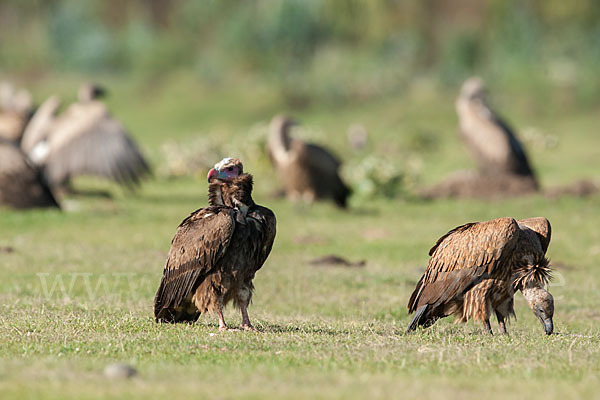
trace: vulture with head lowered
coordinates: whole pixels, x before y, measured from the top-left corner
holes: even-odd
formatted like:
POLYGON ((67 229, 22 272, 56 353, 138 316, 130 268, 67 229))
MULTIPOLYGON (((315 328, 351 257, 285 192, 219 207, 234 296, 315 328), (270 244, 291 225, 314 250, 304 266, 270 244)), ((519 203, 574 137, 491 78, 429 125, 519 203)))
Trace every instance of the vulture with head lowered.
POLYGON ((470 223, 457 227, 441 237, 429 252, 431 257, 425 272, 417 284, 408 304, 409 313, 415 313, 407 331, 413 331, 419 326, 430 326, 438 319, 454 314, 461 323, 471 319, 481 321, 491 334, 490 318, 492 311, 497 316, 500 333, 506 333, 505 319, 514 315, 513 304, 514 292, 520 289, 533 312, 540 321, 548 335, 553 332, 554 303, 551 294, 544 288, 550 277, 549 262, 545 256, 551 237, 550 222, 544 217, 532 218, 517 221, 507 217, 484 222, 470 223))
POLYGON ((253 329, 248 316, 247 308, 251 300, 254 286, 252 282, 256 272, 261 268, 270 253, 276 233, 276 218, 272 211, 254 203, 251 195, 253 183, 252 176, 243 172, 243 165, 239 159, 225 158, 209 171, 209 206, 195 211, 180 224, 173 239, 160 285, 155 296, 154 313, 157 322, 192 322, 197 320, 201 313, 211 312, 218 314, 220 331, 228 329, 221 310, 231 299, 242 312, 242 329, 253 329))
POLYGON ((287 198, 294 201, 301 199, 307 202, 311 202, 315 200, 332 199, 338 207, 346 207, 347 199, 351 192, 339 176, 340 161, 323 147, 290 137, 289 129, 295 123, 287 116, 277 115, 271 122, 267 149, 273 164, 283 182, 287 198))
POLYGON ((43 177, 39 169, 30 162, 27 157, 15 143, 2 138, 0 138, 0 205, 6 205, 14 208, 21 209, 40 207, 58 207, 58 204, 43 177))
POLYGON ((479 78, 469 78, 463 85, 459 96, 456 102, 456 109, 459 119, 460 130, 461 136, 472 154, 475 158, 481 173, 487 175, 514 175, 528 178, 537 185, 537 180, 529 162, 524 148, 511 129, 487 104, 485 87, 483 81, 479 78))
POLYGON ((26 128, 21 143, 23 149, 35 163, 42 167, 45 175, 52 185, 67 188, 71 178, 81 175, 92 175, 108 178, 126 186, 131 187, 138 183, 141 178, 149 174, 150 170, 148 165, 136 144, 119 121, 112 117, 104 103, 97 99, 105 92, 98 86, 86 84, 79 89, 79 101, 71 105, 60 115, 55 115, 61 103, 56 97, 51 97, 39 107, 26 128))

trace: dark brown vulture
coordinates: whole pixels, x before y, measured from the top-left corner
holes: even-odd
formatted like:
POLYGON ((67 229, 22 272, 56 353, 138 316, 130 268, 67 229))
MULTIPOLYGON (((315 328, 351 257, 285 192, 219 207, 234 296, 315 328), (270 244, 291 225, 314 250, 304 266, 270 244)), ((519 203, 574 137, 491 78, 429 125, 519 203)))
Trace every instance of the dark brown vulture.
POLYGON ((408 303, 409 312, 415 314, 407 330, 412 332, 419 326, 429 327, 438 319, 454 314, 459 322, 465 322, 470 319, 481 321, 491 334, 489 318, 493 310, 498 320, 500 333, 506 333, 505 318, 514 315, 513 304, 514 291, 521 290, 531 309, 542 323, 547 335, 553 333, 553 321, 554 305, 552 296, 544 288, 550 277, 549 261, 545 257, 551 236, 550 222, 545 218, 540 217, 516 221, 512 218, 501 218, 485 222, 469 223, 455 228, 439 239, 429 252, 430 258, 426 271, 418 283, 408 303))
POLYGON ((104 91, 95 85, 83 85, 79 92, 79 101, 69 106, 65 112, 56 116, 60 101, 55 97, 51 97, 41 105, 26 128, 22 141, 22 148, 34 162, 43 167, 44 173, 51 184, 60 187, 68 187, 71 178, 80 175, 92 175, 108 178, 128 187, 132 187, 150 172, 148 165, 136 144, 119 121, 112 117, 107 108, 98 98, 104 91))
POLYGON ((195 211, 180 224, 173 239, 160 285, 155 296, 154 310, 156 322, 192 322, 197 320, 201 313, 211 312, 218 314, 220 331, 228 329, 222 314, 223 307, 232 299, 242 313, 242 329, 253 329, 246 311, 252 297, 254 276, 267 259, 272 247, 276 231, 276 217, 270 210, 254 203, 251 196, 253 181, 251 175, 243 173, 243 165, 239 159, 225 158, 208 173, 209 189, 209 206, 195 211))
POLYGON ((460 130, 461 136, 472 154, 475 158, 481 173, 488 175, 511 175, 526 176, 537 184, 536 178, 526 155, 525 150, 511 129, 487 104, 485 87, 482 80, 478 78, 470 78, 463 85, 459 96, 456 102, 456 108, 459 119, 460 130))
POLYGON ((48 186, 45 182, 39 169, 30 162, 26 156, 16 144, 11 141, 0 138, 0 205, 6 205, 14 208, 21 209, 40 207, 58 207, 58 204, 48 186))
POLYGON ((332 199, 338 207, 346 207, 347 199, 351 192, 339 176, 340 161, 323 147, 290 137, 289 130, 294 123, 291 119, 279 114, 272 119, 270 126, 270 131, 267 148, 270 158, 284 185, 286 197, 292 201, 301 200, 310 203, 315 200, 332 199))

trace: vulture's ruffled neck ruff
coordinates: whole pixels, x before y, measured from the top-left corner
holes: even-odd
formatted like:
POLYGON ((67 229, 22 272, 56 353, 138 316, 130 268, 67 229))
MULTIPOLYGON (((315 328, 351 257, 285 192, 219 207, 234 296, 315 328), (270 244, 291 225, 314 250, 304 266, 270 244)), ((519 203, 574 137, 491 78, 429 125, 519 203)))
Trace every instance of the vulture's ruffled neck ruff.
POLYGON ((548 259, 544 257, 538 264, 534 265, 517 266, 513 278, 513 288, 516 290, 521 290, 534 287, 543 288, 552 278, 551 270, 548 259))
POLYGON ((253 187, 253 177, 249 174, 243 174, 238 177, 230 181, 226 181, 218 179, 214 179, 209 185, 209 204, 212 206, 226 206, 240 210, 244 216, 245 216, 249 208, 253 207, 255 204, 251 195, 253 187))

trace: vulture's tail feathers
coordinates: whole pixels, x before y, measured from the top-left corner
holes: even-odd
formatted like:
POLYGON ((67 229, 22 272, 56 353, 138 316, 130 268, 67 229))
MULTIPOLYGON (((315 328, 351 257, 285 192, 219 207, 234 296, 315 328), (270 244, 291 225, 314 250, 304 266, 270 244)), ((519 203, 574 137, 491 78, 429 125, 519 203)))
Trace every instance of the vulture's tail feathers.
POLYGON ((422 318, 424 313, 426 312, 429 305, 427 304, 421 306, 416 310, 412 320, 409 326, 408 327, 406 332, 409 333, 416 330, 416 329, 419 325, 423 325, 423 322, 420 323, 421 319, 422 318))

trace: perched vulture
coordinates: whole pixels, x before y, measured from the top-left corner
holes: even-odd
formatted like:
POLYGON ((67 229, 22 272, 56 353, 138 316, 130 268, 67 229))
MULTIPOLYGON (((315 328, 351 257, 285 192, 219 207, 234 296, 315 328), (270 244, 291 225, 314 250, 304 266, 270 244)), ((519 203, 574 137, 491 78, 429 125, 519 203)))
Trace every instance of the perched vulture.
POLYGON ((547 335, 553 332, 553 318, 554 308, 553 297, 544 288, 550 277, 549 261, 544 257, 552 235, 549 221, 542 217, 516 221, 507 217, 484 222, 469 223, 455 228, 440 238, 428 253, 431 257, 425 272, 419 281, 408 303, 409 312, 415 314, 407 330, 412 332, 419 326, 430 326, 438 319, 454 314, 459 322, 465 322, 470 319, 481 321, 491 334, 489 318, 493 310, 498 320, 500 333, 506 333, 505 318, 514 316, 513 303, 514 292, 520 289, 534 313, 542 323, 547 335))
POLYGON ((290 137, 289 130, 294 123, 291 119, 278 114, 271 122, 267 150, 274 166, 283 182, 286 195, 291 201, 301 199, 308 202, 324 199, 332 199, 338 207, 346 207, 347 199, 350 194, 350 190, 344 183, 339 175, 340 161, 327 150, 320 146, 304 142, 290 137))
POLYGON ((18 143, 20 140, 26 125, 32 113, 32 98, 30 93, 26 89, 18 90, 11 84, 7 82, 0 82, 0 138, 18 143))
POLYGON ((104 103, 97 99, 104 93, 102 89, 93 85, 83 85, 79 91, 79 101, 69 106, 64 113, 55 116, 61 102, 55 97, 51 97, 40 106, 25 130, 22 141, 22 147, 32 160, 43 167, 44 173, 52 185, 67 187, 71 178, 80 175, 93 175, 108 178, 129 187, 136 185, 140 179, 150 172, 148 165, 136 144, 119 121, 112 117, 104 103))
POLYGON ((26 156, 16 144, 11 141, 0 138, 0 205, 6 205, 14 208, 23 209, 37 207, 59 207, 51 191, 45 182, 39 169, 30 162, 26 156))
POLYGON ((482 80, 478 78, 470 78, 463 85, 459 96, 456 102, 456 108, 459 119, 460 130, 461 136, 476 160, 481 173, 492 175, 500 174, 526 176, 536 182, 536 178, 527 158, 524 147, 518 140, 512 130, 487 104, 485 88, 482 80))
POLYGON ((154 309, 156 322, 192 322, 197 320, 201 313, 211 312, 218 314, 220 331, 228 329, 222 314, 223 307, 232 299, 242 313, 242 329, 253 329, 246 311, 252 297, 254 276, 267 259, 272 247, 276 231, 276 219, 271 210, 254 203, 251 196, 253 180, 251 175, 243 173, 243 165, 239 159, 225 158, 208 172, 209 192, 209 206, 195 211, 180 224, 173 239, 160 285, 155 296, 154 309))

